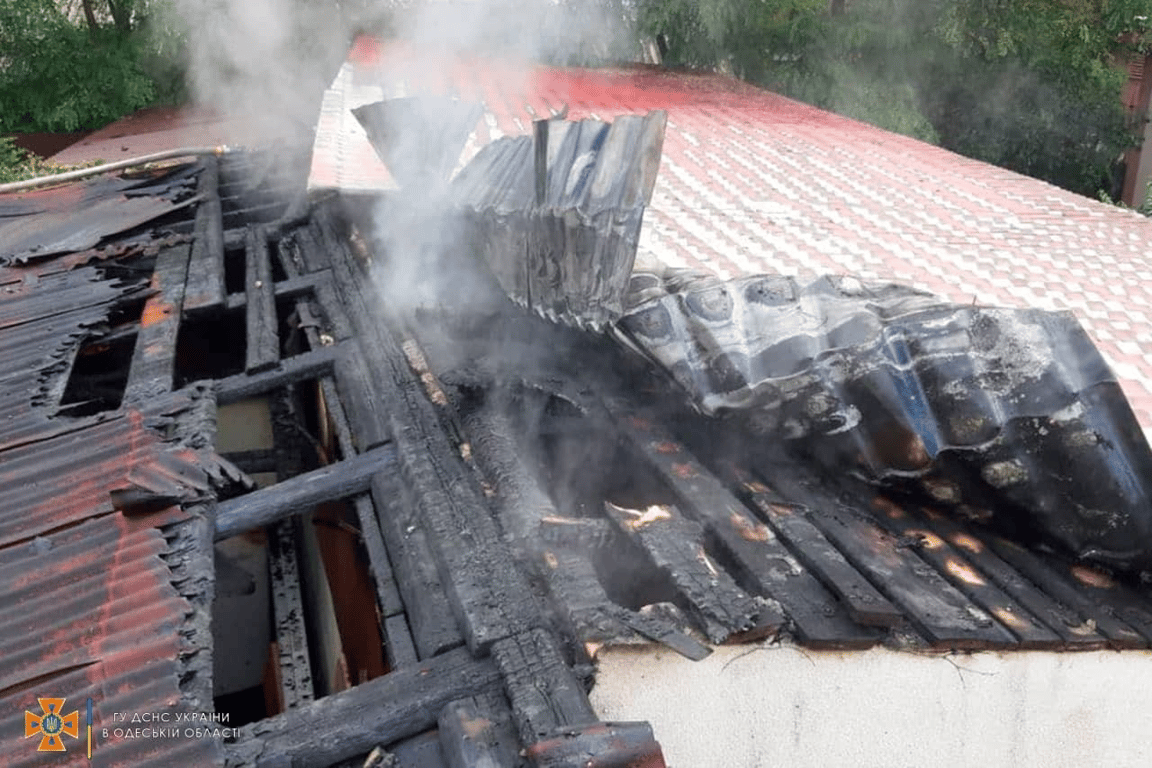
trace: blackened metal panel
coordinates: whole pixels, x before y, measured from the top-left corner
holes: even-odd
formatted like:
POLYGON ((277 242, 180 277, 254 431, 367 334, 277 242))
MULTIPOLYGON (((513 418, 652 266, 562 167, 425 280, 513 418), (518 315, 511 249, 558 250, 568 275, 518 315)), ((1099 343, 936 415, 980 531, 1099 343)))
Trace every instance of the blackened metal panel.
POLYGON ((967 516, 982 518, 1019 538, 1046 541, 1074 555, 1123 570, 1152 569, 1152 453, 1106 362, 1071 314, 950 305, 929 294, 890 284, 866 283, 846 278, 823 278, 803 287, 788 277, 760 276, 728 281, 689 273, 634 277, 630 310, 618 326, 627 339, 672 375, 700 409, 710 414, 737 413, 751 431, 765 439, 783 439, 830 473, 850 468, 874 483, 916 495, 967 516))

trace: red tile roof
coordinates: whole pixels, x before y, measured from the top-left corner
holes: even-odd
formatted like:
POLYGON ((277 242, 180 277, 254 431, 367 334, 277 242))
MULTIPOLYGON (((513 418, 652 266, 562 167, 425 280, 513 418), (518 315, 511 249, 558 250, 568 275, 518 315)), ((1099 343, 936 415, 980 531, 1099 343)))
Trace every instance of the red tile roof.
MULTIPOLYGON (((568 105, 570 118, 600 117, 662 109, 670 112, 662 165, 641 237, 639 258, 709 270, 722 276, 766 272, 803 276, 837 273, 896 280, 929 289, 957 302, 1073 310, 1110 361, 1145 430, 1152 428, 1152 327, 1152 268, 1146 263, 1152 220, 1033 179, 791 100, 722 75, 673 72, 644 67, 593 70, 518 66, 461 59, 433 59, 362 38, 354 44, 341 86, 344 107, 404 93, 450 93, 484 102, 487 110, 474 138, 479 145, 503 134, 526 134, 532 119, 568 105)), ((379 164, 362 136, 335 147, 322 125, 312 179, 355 172, 366 185, 379 164)), ((351 117, 339 127, 363 132, 351 117)))

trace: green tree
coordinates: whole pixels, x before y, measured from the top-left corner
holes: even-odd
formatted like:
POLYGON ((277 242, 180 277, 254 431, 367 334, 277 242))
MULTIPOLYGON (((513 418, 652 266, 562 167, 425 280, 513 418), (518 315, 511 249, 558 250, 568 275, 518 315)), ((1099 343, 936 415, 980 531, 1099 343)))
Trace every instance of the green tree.
POLYGON ((728 65, 741 77, 813 104, 942 145, 960 153, 1007 167, 1091 196, 1108 184, 1109 174, 1122 151, 1134 142, 1133 128, 1121 105, 1125 58, 1148 46, 1152 0, 817 0, 700 0, 641 0, 641 28, 661 39, 670 64, 696 66, 728 65))
POLYGON ((158 3, 141 0, 83 0, 78 4, 64 0, 0 0, 0 133, 18 131, 70 131, 99 126, 159 99, 175 100, 183 90, 178 51, 150 21, 158 3))

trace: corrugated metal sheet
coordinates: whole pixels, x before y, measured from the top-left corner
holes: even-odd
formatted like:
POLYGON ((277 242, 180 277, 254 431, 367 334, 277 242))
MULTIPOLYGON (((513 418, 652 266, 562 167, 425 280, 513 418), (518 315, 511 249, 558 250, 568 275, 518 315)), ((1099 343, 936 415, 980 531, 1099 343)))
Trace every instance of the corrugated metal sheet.
POLYGON ((18 195, 10 195, 0 199, 0 266, 91 249, 106 237, 120 233, 169 213, 181 205, 191 203, 195 185, 196 166, 182 165, 136 178, 113 175, 98 175, 84 182, 18 195))
MULTIPOLYGON (((204 604, 212 579, 210 570, 178 586, 174 566, 188 574, 199 566, 189 566, 187 535, 202 520, 185 506, 208 496, 215 458, 190 448, 188 423, 198 424, 212 394, 201 387, 161 395, 144 405, 75 418, 58 413, 68 377, 83 342, 104 336, 113 310, 145 298, 147 273, 138 280, 110 278, 102 266, 79 266, 83 261, 126 253, 119 241, 99 254, 92 247, 170 211, 195 177, 195 168, 187 166, 134 180, 100 177, 89 182, 0 200, 9 217, 0 228, 8 263, 0 269, 0 554, 0 741, 5 744, 5 766, 87 764, 85 701, 93 698, 95 719, 94 765, 215 764, 219 746, 212 738, 116 737, 115 728, 142 727, 131 715, 190 710, 186 684, 194 674, 186 660, 211 653, 203 609, 192 606, 190 597, 204 604), (39 753, 36 738, 25 739, 25 710, 39 714, 38 698, 66 698, 65 710, 80 709, 80 739, 65 739, 66 753, 39 753), (125 515, 116 504, 145 498, 160 509, 147 514, 139 505, 125 515)), ((197 701, 196 709, 211 711, 211 702, 197 701)))

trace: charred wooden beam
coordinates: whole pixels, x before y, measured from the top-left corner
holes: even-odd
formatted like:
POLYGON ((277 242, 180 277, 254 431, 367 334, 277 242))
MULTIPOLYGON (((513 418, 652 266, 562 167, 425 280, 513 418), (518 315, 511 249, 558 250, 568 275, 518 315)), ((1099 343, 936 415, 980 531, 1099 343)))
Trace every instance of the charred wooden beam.
POLYGON ((281 360, 277 368, 257 374, 238 374, 216 381, 217 400, 221 404, 232 403, 265 393, 275 389, 328 374, 340 359, 350 351, 345 345, 332 345, 281 360))
MULTIPOLYGON (((741 502, 682 445, 650 419, 631 414, 635 409, 623 401, 609 401, 608 406, 623 436, 676 494, 685 513, 703 524, 734 571, 737 582, 750 591, 770 597, 783 606, 799 638, 808 646, 834 648, 860 648, 874 645, 883 637, 876 628, 862 626, 853 621, 841 603, 776 537, 764 524, 754 519, 741 502)), ((765 630, 784 624, 783 616, 770 614, 761 618, 765 630)))
POLYGON ((733 477, 734 482, 743 488, 743 496, 780 538, 790 546, 802 564, 814 573, 843 603, 852 619, 862 625, 884 627, 896 626, 905 620, 904 613, 879 592, 828 540, 800 511, 771 494, 767 487, 753 480, 733 477))
POLYGON ((372 482, 372 495, 382 535, 395 568, 398 589, 403 599, 411 632, 419 657, 424 660, 462 644, 464 639, 448 601, 425 534, 415 514, 414 503, 394 473, 386 472, 375 477, 372 482))
POLYGON ((342 296, 357 337, 365 351, 363 362, 373 385, 370 391, 380 398, 395 443, 404 483, 411 488, 418 526, 426 531, 437 571, 470 648, 478 654, 495 641, 542 623, 539 609, 467 467, 463 463, 441 427, 439 417, 383 320, 388 316, 374 295, 363 290, 368 283, 343 238, 337 235, 331 213, 321 209, 314 220, 322 250, 330 254, 335 285, 342 296))
MULTIPOLYGON (((980 573, 989 578, 1059 637, 1064 645, 1080 649, 1093 649, 1106 646, 1106 638, 1094 629, 1092 623, 1078 613, 1046 593, 1018 570, 996 554, 983 535, 978 536, 955 521, 932 512, 929 516, 934 531, 963 553, 978 568, 980 573)), ((1013 628, 1010 620, 1005 622, 1009 629, 1013 628)))
POLYGON ((176 343, 185 295, 185 286, 188 274, 190 249, 186 244, 162 250, 158 256, 152 278, 152 289, 157 292, 145 302, 123 400, 128 403, 137 403, 170 391, 173 385, 176 343))
MULTIPOLYGON (((385 655, 390 669, 396 669, 417 664, 420 658, 413 639, 412 631, 404 614, 400 613, 385 618, 382 626, 385 645, 385 655)), ((458 646, 462 644, 462 638, 454 644, 458 646)))
MULTIPOLYGON (((356 423, 354 435, 358 449, 364 451, 388 442, 391 438, 388 416, 384 404, 374 393, 373 384, 369 377, 361 356, 358 351, 352 354, 343 355, 337 360, 335 368, 335 378, 340 397, 356 423)), ((358 349, 358 344, 352 348, 358 349)))
POLYGON ((655 505, 643 510, 633 510, 606 503, 605 507, 609 518, 647 554, 655 567, 666 575, 686 601, 711 642, 722 643, 732 634, 745 633, 757 627, 760 609, 754 600, 738 587, 730 575, 709 556, 703 545, 704 528, 699 523, 686 519, 674 505, 655 505))
POLYGON ((521 740, 528 746, 554 733, 558 728, 596 723, 598 719, 579 681, 564 661, 554 637, 547 631, 536 629, 499 640, 492 645, 492 657, 501 673, 521 740))
POLYGON ((933 646, 952 648, 981 648, 1010 646, 1016 643, 1015 637, 990 615, 980 609, 914 552, 852 509, 841 507, 834 509, 822 508, 810 518, 850 561, 884 588, 885 594, 905 611, 911 621, 925 636, 933 646))
POLYGON ((396 670, 389 674, 282 714, 242 727, 236 743, 225 745, 227 767, 236 768, 243 766, 327 766, 368 752, 378 745, 391 743, 434 727, 440 714, 448 703, 464 697, 498 692, 502 677, 491 660, 476 660, 465 649, 458 649, 413 666, 396 670))
POLYGON ((473 696, 447 704, 437 720, 442 752, 448 768, 505 768, 519 764, 521 747, 512 724, 511 714, 505 702, 497 697, 473 696))
POLYGON ((361 537, 367 553, 375 584, 379 609, 383 618, 402 613, 404 609, 391 564, 385 545, 374 506, 369 495, 360 495, 355 498, 354 506, 361 529, 361 537))
POLYGON ((185 303, 186 310, 200 310, 220 305, 224 299, 224 239, 221 201, 219 195, 219 167, 217 158, 211 156, 204 158, 204 166, 199 183, 199 194, 201 201, 197 209, 194 227, 194 234, 185 303))
POLYGON ((296 527, 293 520, 282 520, 269 527, 268 546, 270 585, 277 656, 274 660, 284 711, 294 709, 315 699, 315 693, 311 666, 296 544, 296 527))
POLYGON ((217 507, 215 539, 219 540, 305 511, 321 503, 349 497, 367 491, 373 474, 395 463, 396 455, 394 448, 387 446, 302 474, 261 490, 227 501, 217 507))
MULTIPOLYGON (((279 282, 273 283, 273 291, 275 298, 295 298, 308 295, 329 281, 325 273, 321 272, 292 277, 279 282)), ((224 304, 225 309, 230 311, 245 308, 247 304, 247 292, 239 293, 227 295, 224 304)))
POLYGON ((246 269, 245 287, 246 303, 246 360, 245 371, 250 374, 266 370, 275 366, 280 359, 280 347, 274 290, 266 231, 261 227, 253 227, 249 231, 246 241, 245 257, 246 269))
MULTIPOLYGON (((977 566, 977 558, 970 557, 968 553, 944 539, 922 518, 886 499, 875 497, 873 504, 876 519, 890 532, 913 545, 920 557, 930 564, 974 603, 994 617, 1017 637, 1021 648, 1050 648, 1064 646, 1062 639, 1002 589, 977 566)), ((986 562, 988 558, 978 558, 986 562)))
POLYGON ((550 737, 528 747, 524 752, 536 768, 616 768, 623 766, 642 768, 667 768, 660 744, 655 739, 651 726, 644 722, 618 722, 614 723, 599 723, 577 728, 566 728, 550 737))
POLYGON ((1111 646, 1118 648, 1146 648, 1149 644, 1147 639, 1102 604, 1094 600, 1068 581, 1067 577, 1059 573, 1033 553, 1014 543, 998 537, 989 537, 988 542, 996 553, 1034 583, 1085 619, 1085 623, 1107 638, 1111 646))

